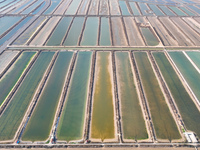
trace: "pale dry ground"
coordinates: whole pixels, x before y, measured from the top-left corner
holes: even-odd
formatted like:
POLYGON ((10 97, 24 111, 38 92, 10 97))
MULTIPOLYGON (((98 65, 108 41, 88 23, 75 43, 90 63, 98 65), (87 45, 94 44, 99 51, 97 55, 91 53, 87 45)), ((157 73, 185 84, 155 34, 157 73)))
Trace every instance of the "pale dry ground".
MULTIPOLYGON (((50 149, 50 150, 195 150, 195 148, 184 148, 182 147, 182 148, 52 148, 52 149, 50 149)), ((1 149, 1 150, 19 150, 19 149, 1 149)), ((39 149, 38 147, 37 150, 46 150, 46 148, 41 148, 39 149)), ((30 150, 30 149, 23 149, 23 150, 30 150)), ((36 150, 36 148, 30 148, 36 150)), ((47 150, 49 150, 48 148, 47 150)))

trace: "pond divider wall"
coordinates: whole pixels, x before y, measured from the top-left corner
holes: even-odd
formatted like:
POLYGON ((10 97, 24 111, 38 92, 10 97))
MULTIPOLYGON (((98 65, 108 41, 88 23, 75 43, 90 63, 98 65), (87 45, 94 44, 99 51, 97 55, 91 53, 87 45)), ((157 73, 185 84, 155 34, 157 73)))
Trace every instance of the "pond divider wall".
POLYGON ((141 81, 139 73, 135 59, 132 52, 130 50, 129 54, 130 52, 131 61, 132 59, 131 63, 133 64, 133 69, 134 67, 135 75, 137 80, 137 84, 140 94, 139 92, 141 100, 143 105, 142 107, 144 111, 145 117, 146 122, 147 120, 147 126, 149 137, 152 141, 153 142, 157 140, 156 137, 155 131, 154 128, 152 121, 150 112, 147 100, 145 96, 145 95, 141 81))
POLYGON ((1 105, 0 110, 0 116, 2 115, 7 106, 11 100, 13 96, 18 89, 21 84, 28 73, 30 69, 38 57, 40 53, 40 51, 36 54, 35 54, 34 58, 33 58, 27 67, 24 71, 22 75, 21 75, 19 79, 13 88, 12 91, 11 90, 3 104, 1 105))
POLYGON ((86 119, 85 123, 84 136, 84 141, 90 140, 89 139, 90 131, 91 121, 92 105, 92 99, 93 93, 94 87, 93 89, 94 83, 95 70, 96 58, 96 51, 93 51, 92 60, 90 77, 89 89, 87 101, 86 116, 85 115, 86 119))
POLYGON ((115 57, 115 53, 116 52, 112 51, 112 61, 113 81, 114 85, 115 105, 115 109, 116 109, 115 113, 116 113, 114 117, 116 117, 116 121, 115 119, 117 126, 117 132, 118 136, 118 140, 121 144, 123 142, 122 133, 121 118, 120 109, 120 105, 118 93, 117 77, 116 72, 116 68, 115 57))
POLYGON ((111 46, 115 45, 114 44, 113 37, 113 32, 111 20, 111 17, 109 17, 109 24, 110 30, 110 34, 111 38, 110 36, 111 42, 111 46))
POLYGON ((80 44, 82 40, 84 32, 86 26, 86 22, 88 18, 89 17, 84 17, 84 20, 81 32, 79 36, 77 45, 80 46, 80 44))
POLYGON ((27 122, 28 124, 29 119, 31 116, 36 106, 43 89, 44 88, 48 78, 54 65, 59 53, 57 50, 53 57, 45 73, 44 74, 44 75, 38 86, 37 91, 36 91, 32 100, 29 105, 27 110, 19 127, 17 133, 16 131, 15 139, 17 140, 21 140, 21 135, 22 137, 23 132, 25 129, 27 122))
POLYGON ((0 75, 0 80, 3 76, 13 64, 16 60, 21 54, 23 51, 20 51, 12 60, 8 65, 3 71, 0 75))
POLYGON ((56 137, 57 125, 60 117, 62 113, 63 107, 64 107, 67 94, 71 78, 74 68, 77 56, 77 53, 79 52, 74 52, 72 58, 70 65, 69 71, 68 72, 66 76, 67 76, 64 86, 62 90, 61 98, 60 99, 57 109, 54 119, 54 120, 51 131, 50 136, 53 135, 53 137, 56 137))
POLYGON ((184 141, 183 135, 183 131, 182 129, 186 130, 186 128, 184 124, 183 120, 181 116, 177 106, 176 105, 170 92, 168 87, 165 82, 163 77, 159 69, 151 52, 150 51, 147 53, 149 58, 150 62, 152 65, 153 70, 155 70, 155 73, 158 78, 160 83, 162 86, 161 88, 163 89, 163 93, 166 97, 166 101, 171 113, 172 113, 172 115, 175 121, 177 126, 178 126, 179 132, 180 132, 182 137, 181 141, 184 141))

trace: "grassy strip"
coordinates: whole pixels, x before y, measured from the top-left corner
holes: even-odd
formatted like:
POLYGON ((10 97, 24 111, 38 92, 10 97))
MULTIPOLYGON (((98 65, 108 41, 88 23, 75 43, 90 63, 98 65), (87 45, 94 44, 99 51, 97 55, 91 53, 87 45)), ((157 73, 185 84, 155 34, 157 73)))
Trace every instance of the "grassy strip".
POLYGON ((56 110, 60 97, 64 83, 66 75, 70 62, 73 53, 71 52, 60 52, 58 57, 53 68, 45 87, 40 97, 37 105, 34 111, 30 120, 29 121, 22 137, 23 140, 28 141, 34 141, 38 140, 39 141, 43 141, 47 139, 49 135, 53 122, 54 117, 56 110))
POLYGON ((135 140, 143 139, 147 139, 148 135, 146 129, 144 120, 141 109, 135 85, 131 66, 128 52, 117 52, 116 55, 116 63, 118 82, 119 90, 120 94, 119 95, 121 103, 122 118, 123 128, 123 134, 125 139, 137 139, 135 140))
POLYGON ((177 105, 187 129, 191 130, 197 133, 197 134, 200 138, 200 130, 199 126, 200 122, 200 113, 193 102, 177 75, 173 68, 170 64, 163 52, 158 52, 160 53, 153 53, 154 56, 161 71, 170 90, 177 105))
POLYGON ((160 88, 157 80, 151 66, 146 53, 144 52, 134 52, 135 56, 139 70, 141 76, 144 89, 147 97, 154 126, 156 132, 157 138, 162 139, 167 139, 170 141, 173 139, 177 139, 181 138, 175 122, 173 118, 165 101, 164 97, 160 88))
POLYGON ((91 62, 91 58, 92 52, 79 52, 77 61, 73 75, 71 81, 70 88, 68 92, 68 96, 66 97, 66 101, 58 127, 58 131, 57 135, 59 140, 64 140, 68 141, 75 140, 79 140, 82 138, 83 134, 83 130, 85 114, 85 109, 86 105, 87 95, 89 81, 89 77, 91 62))
POLYGON ((19 88, 17 92, 12 99, 12 100, 7 108, 0 118, 0 125, 1 123, 0 130, 0 140, 9 140, 13 138, 22 120, 28 106, 31 100, 32 99, 38 85, 53 55, 53 52, 42 52, 38 58, 28 74, 19 88))

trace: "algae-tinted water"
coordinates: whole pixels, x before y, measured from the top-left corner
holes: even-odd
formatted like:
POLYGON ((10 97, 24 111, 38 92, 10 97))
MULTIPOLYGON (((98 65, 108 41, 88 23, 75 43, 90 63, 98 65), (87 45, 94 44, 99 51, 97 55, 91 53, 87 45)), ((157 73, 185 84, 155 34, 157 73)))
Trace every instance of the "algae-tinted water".
POLYGON ((146 53, 142 52, 137 52, 136 51, 135 56, 139 70, 141 77, 143 86, 149 105, 152 119, 157 138, 162 139, 169 139, 167 140, 177 139, 181 138, 178 129, 174 120, 165 101, 164 96, 161 90, 155 75, 152 69, 151 65, 149 61, 146 53))
POLYGON ((71 81, 70 86, 63 111, 60 120, 58 127, 58 130, 57 134, 58 140, 64 140, 68 141, 75 140, 79 140, 81 139, 83 135, 83 131, 85 115, 86 105, 89 80, 90 69, 91 63, 91 56, 92 52, 79 52, 76 64, 73 75, 71 81))
POLYGON ((97 61, 95 73, 95 80, 93 102, 92 120, 91 133, 91 138, 100 139, 103 141, 105 139, 110 139, 114 138, 115 134, 114 125, 114 109, 112 91, 112 86, 111 75, 112 75, 109 70, 111 69, 111 62, 110 58, 111 56, 109 52, 98 52, 97 55, 97 61))
POLYGON ((67 32, 69 32, 65 41, 63 45, 66 46, 74 46, 72 45, 76 46, 78 43, 79 37, 81 33, 84 21, 85 18, 83 17, 75 17, 73 21, 72 26, 71 26, 69 31, 67 32))
POLYGON ((186 90, 180 80, 178 76, 169 62, 164 54, 164 53, 159 52, 161 53, 153 53, 154 56, 160 69, 163 76, 168 86, 177 105, 183 119, 185 126, 186 124, 187 129, 193 131, 200 137, 200 130, 199 126, 200 122, 200 113, 198 109, 196 107, 186 90))
POLYGON ((0 130, 0 140, 9 140, 13 138, 23 118, 29 104, 33 97, 39 83, 53 55, 53 52, 42 52, 38 58, 28 74, 19 88, 17 92, 12 99, 12 100, 5 111, 0 118, 0 125, 1 123, 0 130))
POLYGON ((38 101, 38 104, 35 109, 29 121, 22 137, 23 140, 34 141, 43 141, 47 139, 50 133, 50 132, 57 107, 65 81, 65 78, 69 67, 70 61, 72 57, 73 52, 60 52, 48 80, 42 93, 38 101))
POLYGON ((186 52, 186 53, 192 60, 199 69, 200 69, 200 52, 196 52, 192 51, 194 52, 190 51, 192 52, 186 52))
POLYGON ((110 32, 109 19, 104 17, 102 17, 101 20, 101 27, 100 32, 101 30, 100 37, 100 41, 99 45, 104 46, 111 46, 111 41, 110 32))
POLYGON ((126 1, 119 1, 119 3, 122 13, 122 15, 130 15, 129 10, 128 12, 128 8, 126 4, 126 1))
POLYGON ((179 9, 180 8, 170 6, 169 8, 173 10, 178 16, 188 16, 183 12, 179 9))
POLYGON ((136 4, 133 2, 129 2, 129 3, 134 15, 140 15, 140 13, 138 9, 137 8, 136 4))
POLYGON ((147 139, 148 137, 142 112, 135 86, 132 69, 131 66, 128 53, 126 52, 117 52, 116 55, 116 61, 117 75, 118 79, 119 95, 121 103, 122 121, 123 133, 123 137, 126 139, 137 139, 135 140, 143 139, 147 139))
POLYGON ((154 35, 149 28, 141 27, 141 30, 143 35, 145 39, 147 44, 150 46, 155 46, 159 44, 158 40, 157 39, 154 35))
POLYGON ((51 14, 53 11, 59 4, 62 0, 51 0, 52 5, 51 3, 51 6, 42 14, 51 14))
POLYGON ((1 35, 12 26, 19 21, 22 17, 18 17, 4 16, 6 17, 1 17, 0 20, 0 35, 1 35))
POLYGON ((190 62, 182 52, 169 52, 169 53, 177 67, 178 67, 179 70, 182 74, 185 79, 196 96, 199 101, 200 101, 200 75, 190 62))
POLYGON ((155 5, 150 4, 149 6, 157 16, 165 16, 160 9, 157 9, 159 8, 155 5))
POLYGON ((59 23, 58 25, 51 36, 46 45, 49 46, 58 46, 60 45, 63 38, 71 22, 72 18, 73 17, 64 17, 59 23))
POLYGON ((174 16, 176 15, 165 6, 159 6, 166 15, 170 16, 174 16))
POLYGON ((81 1, 82 0, 73 0, 67 10, 65 14, 68 15, 74 15, 76 12, 81 1))
POLYGON ((94 46, 97 45, 97 38, 99 26, 99 18, 97 17, 88 17, 86 21, 86 24, 85 29, 83 33, 82 42, 81 40, 81 45, 85 46, 90 45, 94 46))
POLYGON ((19 58, 17 60, 7 72, 0 81, 0 105, 1 105, 7 96, 10 92, 13 87, 18 80, 21 75, 25 69, 32 57, 34 56, 35 52, 23 52, 19 58))

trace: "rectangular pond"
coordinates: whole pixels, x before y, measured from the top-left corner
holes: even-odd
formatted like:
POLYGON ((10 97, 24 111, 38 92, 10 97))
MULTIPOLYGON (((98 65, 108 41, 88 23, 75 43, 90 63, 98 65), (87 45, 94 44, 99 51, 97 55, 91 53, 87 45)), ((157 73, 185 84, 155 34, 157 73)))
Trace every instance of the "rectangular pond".
POLYGON ((200 70, 200 58, 199 60, 200 56, 200 52, 196 51, 186 51, 186 53, 195 64, 200 70))
POLYGON ((134 15, 141 15, 139 11, 135 2, 129 2, 129 4, 131 8, 134 15))
POLYGON ((77 58, 76 64, 72 76, 69 90, 68 91, 67 97, 66 97, 64 106, 63 111, 60 118, 57 130, 57 136, 58 140, 63 140, 67 141, 76 140, 81 140, 83 136, 85 118, 86 116, 86 103, 88 98, 87 95, 89 87, 89 82, 90 72, 91 62, 92 52, 79 52, 77 58))
POLYGON ((164 78, 174 99, 182 117, 187 129, 192 131, 196 133, 199 137, 200 135, 200 130, 199 126, 200 122, 200 113, 199 111, 193 102, 191 98, 184 87, 182 82, 181 81, 173 68, 167 58, 163 52, 158 52, 160 53, 153 53, 154 58, 155 58, 157 63, 164 78))
POLYGON ((67 9, 68 10, 64 13, 67 15, 74 15, 76 13, 81 1, 82 0, 73 0, 67 9))
POLYGON ((88 17, 86 21, 85 28, 83 32, 82 40, 81 41, 80 45, 83 46, 93 46, 97 45, 98 41, 99 25, 99 18, 97 17, 88 17))
POLYGON ((63 0, 51 0, 51 6, 42 14, 51 14, 54 10, 55 12, 55 10, 62 1, 63 0))
POLYGON ((12 140, 22 120, 29 105, 30 101, 31 101, 40 82, 46 69, 48 66, 54 53, 52 52, 42 52, 34 64, 26 77, 19 88, 17 92, 12 99, 12 100, 0 118, 0 125, 1 123, 0 130, 0 140, 12 140))
POLYGON ((74 52, 60 52, 56 61, 52 69, 51 73, 45 86, 39 98, 38 103, 26 127, 22 136, 22 140, 27 141, 44 141, 48 139, 53 122, 57 107, 58 103, 59 102, 62 90, 65 83, 65 80, 71 60, 73 53, 74 52))
POLYGON ((23 52, 21 55, 12 66, 0 80, 0 107, 8 95, 11 91, 12 89, 19 79, 23 72, 26 68, 31 60, 35 53, 36 52, 23 52))
POLYGON ((165 14, 163 14, 163 12, 156 6, 158 5, 149 4, 149 6, 153 11, 156 15, 157 16, 165 16, 165 14))
POLYGON ((122 15, 130 15, 130 13, 127 6, 126 1, 119 1, 119 5, 121 9, 122 15))
POLYGON ((200 75, 197 71, 193 66, 191 63, 182 52, 169 52, 170 55, 174 62, 185 79, 196 96, 198 100, 199 102, 200 100, 200 75))
POLYGON ((100 38, 99 45, 104 46, 110 46, 112 45, 111 41, 110 30, 110 22, 109 18, 103 17, 101 17, 101 21, 100 34, 100 38))
POLYGON ((175 12, 178 16, 187 16, 187 14, 186 14, 178 8, 176 7, 169 6, 169 8, 175 12))
POLYGON ((0 45, 4 44, 8 39, 12 37, 15 33, 27 23, 32 17, 31 18, 30 16, 26 18, 22 21, 9 32, 2 38, 0 40, 0 45))
POLYGON ((113 42, 114 46, 126 46, 128 45, 124 30, 124 28, 122 22, 122 18, 118 17, 112 17, 111 20, 111 26, 113 37, 113 42))
POLYGON ((32 25, 28 27, 30 28, 27 28, 15 41, 11 44, 14 45, 22 45, 26 43, 27 41, 36 30, 37 30, 38 26, 40 26, 40 25, 45 19, 45 17, 41 16, 43 17, 39 17, 33 24, 30 24, 32 25))
POLYGON ((72 20, 72 17, 63 17, 61 21, 59 23, 55 29, 47 42, 47 44, 45 45, 50 46, 59 46, 61 44, 62 40, 64 37, 67 31, 72 20))
POLYGON ((5 17, 1 17, 0 20, 0 26, 1 24, 0 31, 0 36, 11 27, 19 21, 22 17, 16 16, 18 17, 10 16, 3 16, 5 17))
POLYGON ((94 92, 93 99, 92 117, 91 124, 91 138, 94 139, 100 139, 102 142, 106 139, 114 139, 115 137, 115 131, 114 114, 114 101, 112 77, 111 53, 109 52, 98 52, 97 55, 97 60, 95 72, 94 92))
POLYGON ((163 94, 161 90, 158 82, 148 58, 146 52, 135 52, 134 54, 135 56, 142 82, 146 97, 148 101, 149 106, 153 123, 157 138, 160 139, 166 139, 170 141, 173 139, 180 139, 181 137, 178 129, 166 102, 163 94))
POLYGON ((149 28, 144 27, 140 27, 142 34, 148 46, 155 46, 159 44, 159 41, 158 40, 149 28))
POLYGON ((75 46, 77 45, 79 41, 79 37, 81 34, 85 18, 83 17, 75 17, 73 20, 73 22, 69 30, 66 38, 63 44, 65 46, 75 46))
POLYGON ((146 129, 145 123, 142 112, 137 91, 135 82, 134 78, 135 78, 133 73, 134 71, 131 65, 131 64, 128 52, 117 52, 115 56, 116 56, 116 68, 118 87, 119 97, 121 105, 122 126, 123 132, 123 138, 126 139, 131 139, 136 140, 147 139, 148 135, 146 129))
POLYGON ((164 13, 168 16, 175 16, 175 14, 165 6, 161 5, 159 5, 159 6, 164 13))

